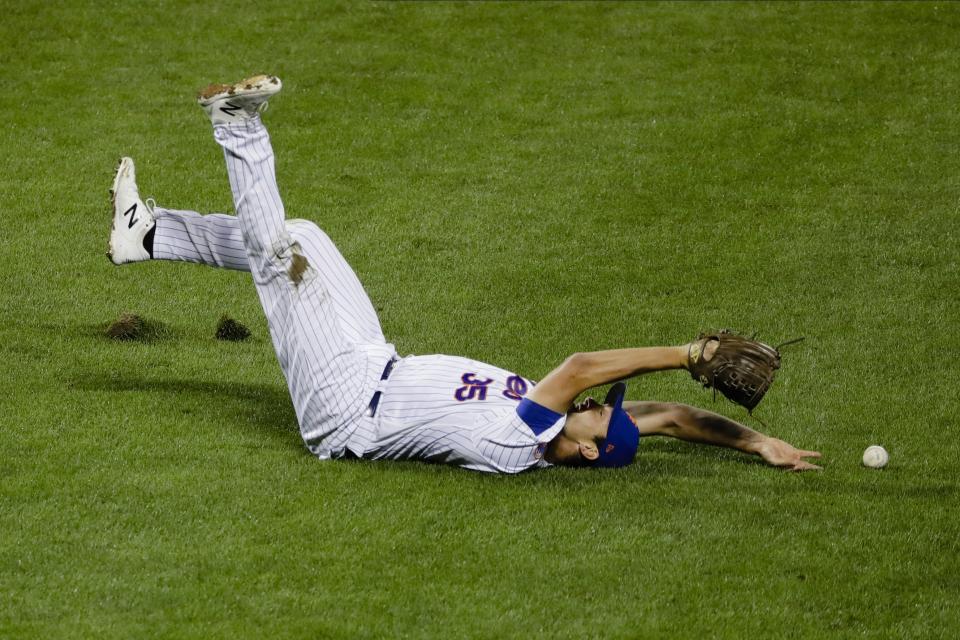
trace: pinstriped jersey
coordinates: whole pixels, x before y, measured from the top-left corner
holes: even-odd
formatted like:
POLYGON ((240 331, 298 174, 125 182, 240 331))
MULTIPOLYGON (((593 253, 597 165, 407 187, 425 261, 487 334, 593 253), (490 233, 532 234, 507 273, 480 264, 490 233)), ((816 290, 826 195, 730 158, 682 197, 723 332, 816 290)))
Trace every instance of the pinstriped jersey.
POLYGON ((550 466, 543 458, 547 443, 560 432, 565 422, 565 416, 523 398, 532 385, 531 381, 506 370, 478 361, 455 356, 433 355, 429 356, 409 356, 398 361, 387 383, 377 411, 373 434, 359 429, 352 438, 369 438, 363 445, 363 457, 371 459, 419 459, 455 465, 478 471, 516 473, 530 468, 550 466))
POLYGON ((510 372, 477 361, 446 356, 407 357, 398 362, 387 380, 383 379, 384 364, 395 355, 394 347, 386 342, 376 312, 357 277, 327 235, 311 222, 287 222, 276 182, 273 152, 268 134, 258 116, 232 124, 215 124, 214 137, 223 148, 237 216, 200 216, 195 212, 162 211, 157 220, 155 242, 156 256, 249 270, 253 276, 281 368, 284 372, 303 438, 310 451, 322 459, 352 455, 374 458, 414 458, 448 463, 483 471, 515 472, 548 464, 542 459, 547 444, 562 428, 565 417, 523 398, 532 382, 510 372), (373 396, 380 398, 377 412, 373 411, 373 396))

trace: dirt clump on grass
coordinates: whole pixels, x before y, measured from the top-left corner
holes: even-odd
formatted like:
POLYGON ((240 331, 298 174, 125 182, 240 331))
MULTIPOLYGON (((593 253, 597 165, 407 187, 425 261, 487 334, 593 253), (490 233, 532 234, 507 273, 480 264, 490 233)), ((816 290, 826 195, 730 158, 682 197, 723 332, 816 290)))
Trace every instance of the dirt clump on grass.
POLYGON ((232 341, 243 341, 250 337, 250 330, 243 324, 231 318, 227 314, 223 314, 218 321, 215 337, 219 340, 232 341))
POLYGON ((104 329, 104 333, 109 339, 120 341, 150 341, 160 337, 165 333, 165 327, 160 323, 146 319, 138 314, 130 312, 124 312, 104 329))

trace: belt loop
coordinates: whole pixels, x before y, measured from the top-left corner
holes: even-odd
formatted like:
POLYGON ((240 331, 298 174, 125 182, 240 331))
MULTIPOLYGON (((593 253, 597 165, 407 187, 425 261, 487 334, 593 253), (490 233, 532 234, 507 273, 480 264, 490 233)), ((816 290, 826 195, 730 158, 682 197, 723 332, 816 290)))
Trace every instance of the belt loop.
MULTIPOLYGON (((373 395, 371 400, 364 414, 367 417, 374 417, 376 413, 383 391, 378 389, 373 395)), ((382 382, 388 379, 391 374, 397 359, 396 357, 392 357, 386 364, 379 380, 382 382)))
POLYGON ((386 364, 380 379, 382 381, 388 379, 397 360, 395 357, 392 357, 386 364))

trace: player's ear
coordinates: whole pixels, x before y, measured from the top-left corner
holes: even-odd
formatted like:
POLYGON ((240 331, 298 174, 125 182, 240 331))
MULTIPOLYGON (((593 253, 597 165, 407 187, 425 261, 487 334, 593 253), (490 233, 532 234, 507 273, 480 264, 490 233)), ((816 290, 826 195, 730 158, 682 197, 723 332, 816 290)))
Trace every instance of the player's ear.
POLYGON ((584 459, 592 462, 599 457, 599 452, 596 444, 592 441, 579 441, 579 450, 581 455, 584 459))

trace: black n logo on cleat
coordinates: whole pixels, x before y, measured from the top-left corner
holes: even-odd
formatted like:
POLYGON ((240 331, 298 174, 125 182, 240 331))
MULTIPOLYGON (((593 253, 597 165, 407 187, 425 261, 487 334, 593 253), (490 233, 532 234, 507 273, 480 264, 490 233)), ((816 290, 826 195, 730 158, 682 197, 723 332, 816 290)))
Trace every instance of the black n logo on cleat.
POLYGON ((242 108, 239 106, 231 103, 227 101, 225 104, 227 106, 221 106, 220 109, 225 113, 230 116, 234 116, 236 111, 240 110, 242 108))
POLYGON ((138 221, 135 215, 137 207, 137 205, 135 202, 128 210, 123 213, 123 217, 126 217, 129 213, 130 219, 128 222, 128 229, 133 227, 132 226, 138 221))

